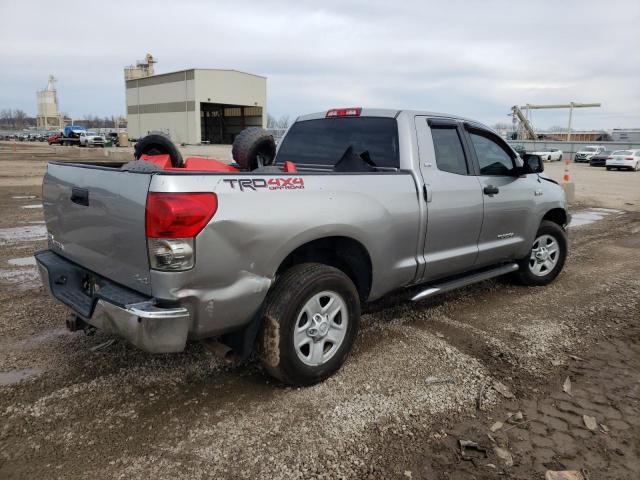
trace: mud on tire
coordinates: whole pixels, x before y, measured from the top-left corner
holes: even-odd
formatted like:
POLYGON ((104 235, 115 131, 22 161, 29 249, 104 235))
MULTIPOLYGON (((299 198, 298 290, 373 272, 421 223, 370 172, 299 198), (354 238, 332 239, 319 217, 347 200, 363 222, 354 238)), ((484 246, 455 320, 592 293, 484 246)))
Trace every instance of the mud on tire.
POLYGON ((239 165, 244 170, 252 171, 263 166, 271 165, 275 158, 276 146, 272 135, 267 131, 261 128, 255 127, 251 127, 245 129, 235 137, 232 148, 232 154, 233 158, 239 165))
MULTIPOLYGON (((262 317, 263 324, 258 338, 257 353, 267 373, 285 383, 296 386, 312 385, 327 378, 337 371, 344 362, 351 349, 359 328, 360 312, 359 294, 350 278, 338 269, 320 263, 303 263, 295 266, 286 271, 277 281, 267 298, 262 317), (341 342, 329 359, 318 365, 310 365, 301 360, 295 341, 296 331, 300 332, 300 325, 304 320, 303 308, 312 300, 326 292, 334 292, 344 303, 347 313, 341 321, 346 331, 341 342)), ((323 341, 322 348, 326 347, 323 341)))

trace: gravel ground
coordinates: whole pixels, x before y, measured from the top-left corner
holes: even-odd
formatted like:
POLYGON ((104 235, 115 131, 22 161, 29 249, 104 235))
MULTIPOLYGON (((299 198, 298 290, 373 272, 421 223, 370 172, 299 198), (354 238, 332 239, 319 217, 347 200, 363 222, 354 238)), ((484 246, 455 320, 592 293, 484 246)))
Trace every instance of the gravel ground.
MULTIPOLYGON (((551 385, 561 384, 573 354, 588 360, 594 358, 598 340, 622 332, 639 320, 640 215, 619 204, 596 221, 570 230, 571 252, 564 272, 547 288, 522 288, 502 279, 485 282, 432 300, 411 304, 405 292, 367 306, 354 352, 339 373, 321 385, 303 389, 283 388, 268 381, 255 361, 234 368, 220 363, 198 344, 191 344, 183 354, 153 356, 138 351, 99 332, 92 336, 67 332, 63 327, 67 312, 44 295, 28 257, 44 246, 41 209, 20 207, 40 204, 40 187, 18 181, 0 188, 0 301, 4 307, 0 315, 0 478, 14 478, 454 478, 543 478, 544 462, 521 462, 511 469, 469 471, 469 465, 453 454, 455 435, 490 415, 500 418, 507 402, 543 399, 551 385)), ((44 161, 32 159, 27 175, 36 179, 44 161)), ((639 459, 637 442, 625 455, 632 466, 639 459)), ((574 213, 585 211, 598 203, 573 206, 574 213)), ((610 477, 604 469, 593 478, 626 478, 622 475, 610 477)), ((599 444, 587 444, 584 452, 594 453, 599 444)), ((0 163, 8 161, 0 145, 0 163)), ((630 188, 630 203, 637 191, 630 188)))

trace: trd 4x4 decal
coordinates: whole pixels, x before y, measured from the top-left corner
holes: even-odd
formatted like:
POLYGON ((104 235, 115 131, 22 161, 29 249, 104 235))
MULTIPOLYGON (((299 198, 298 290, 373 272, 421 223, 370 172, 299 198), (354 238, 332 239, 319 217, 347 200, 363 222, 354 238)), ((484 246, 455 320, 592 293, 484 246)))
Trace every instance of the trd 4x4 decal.
POLYGON ((249 189, 255 191, 262 188, 270 190, 281 190, 304 189, 304 180, 300 177, 285 177, 281 178, 257 179, 224 179, 223 181, 228 184, 234 190, 237 186, 242 191, 249 189))

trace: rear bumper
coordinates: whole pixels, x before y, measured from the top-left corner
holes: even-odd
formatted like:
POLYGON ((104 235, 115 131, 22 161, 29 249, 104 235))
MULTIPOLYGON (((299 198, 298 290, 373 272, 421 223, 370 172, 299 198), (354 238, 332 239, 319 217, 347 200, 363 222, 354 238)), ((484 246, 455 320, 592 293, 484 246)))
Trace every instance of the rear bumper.
POLYGON ((606 166, 608 167, 625 168, 633 169, 635 166, 635 162, 631 161, 619 160, 607 160, 606 162, 606 166))
POLYGON ((190 326, 190 315, 187 308, 159 306, 157 300, 113 283, 61 257, 49 250, 36 253, 35 257, 43 285, 52 296, 66 305, 85 322, 108 333, 120 336, 139 348, 150 353, 160 353, 179 352, 184 350, 190 326))

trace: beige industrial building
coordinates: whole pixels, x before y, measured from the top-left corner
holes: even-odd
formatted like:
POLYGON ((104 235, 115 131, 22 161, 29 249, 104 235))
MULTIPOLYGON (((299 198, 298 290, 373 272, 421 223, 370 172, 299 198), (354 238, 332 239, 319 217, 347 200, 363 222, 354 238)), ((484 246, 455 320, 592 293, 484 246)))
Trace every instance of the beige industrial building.
POLYGON ((208 69, 190 69, 183 71, 154 75, 141 78, 125 80, 126 89, 127 116, 129 137, 135 139, 140 138, 153 131, 161 131, 168 134, 175 143, 195 144, 204 143, 229 144, 241 130, 250 126, 266 127, 266 77, 230 70, 208 69))

